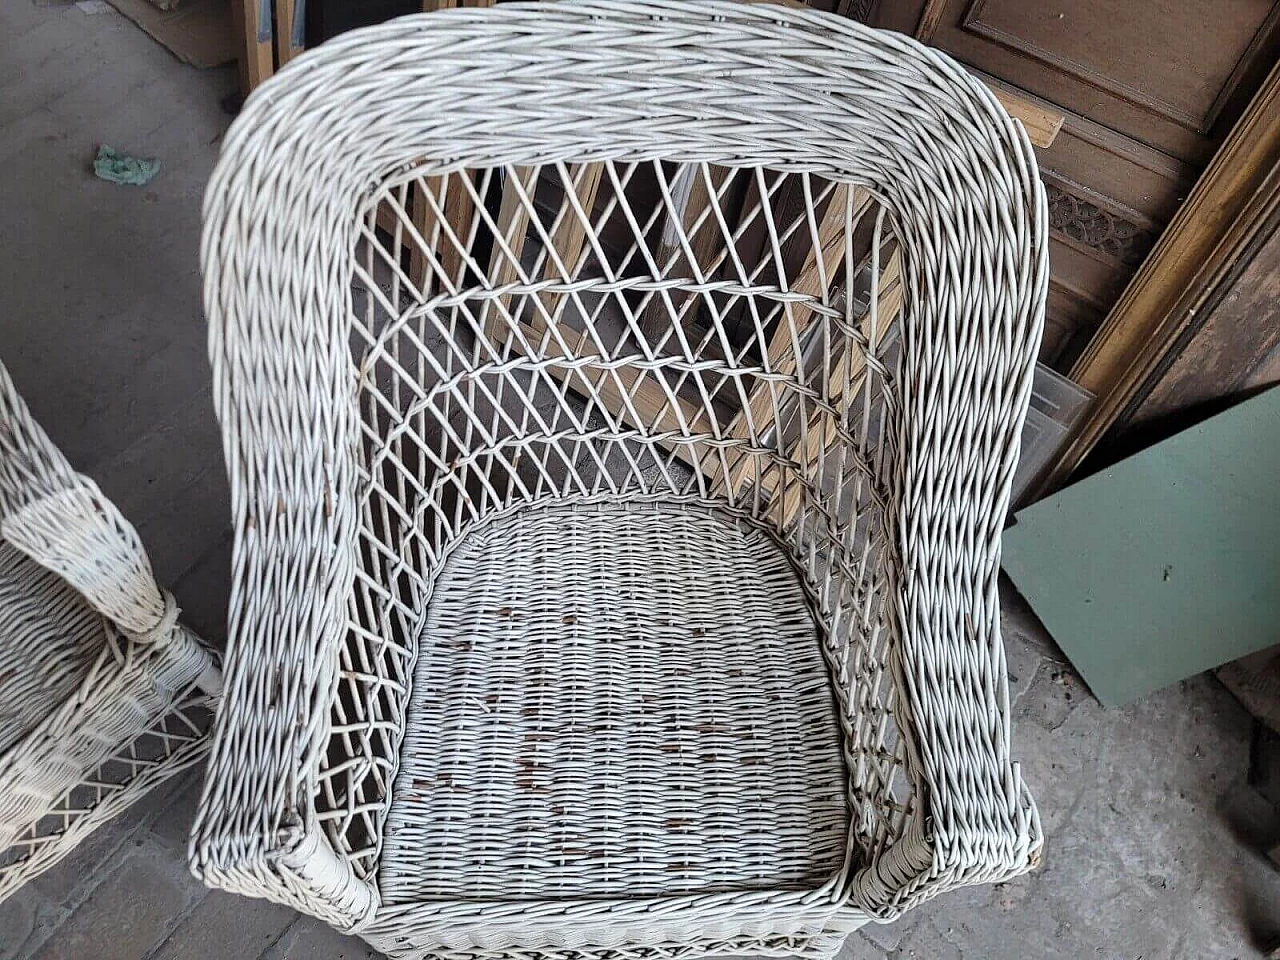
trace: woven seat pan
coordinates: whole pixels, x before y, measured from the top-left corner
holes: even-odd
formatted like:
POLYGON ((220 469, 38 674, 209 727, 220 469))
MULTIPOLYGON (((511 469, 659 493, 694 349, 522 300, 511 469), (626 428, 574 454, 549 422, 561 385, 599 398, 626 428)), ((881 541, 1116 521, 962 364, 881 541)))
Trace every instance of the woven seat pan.
POLYGON ((831 685, 808 601, 788 557, 763 533, 710 514, 706 510, 607 506, 535 509, 504 518, 467 537, 437 581, 420 644, 399 774, 387 823, 380 881, 384 902, 657 896, 702 891, 817 888, 840 867, 848 828, 839 733, 831 685))
POLYGON ((951 60, 908 39, 813 11, 711 0, 578 0, 443 10, 345 34, 294 60, 253 94, 227 136, 206 196, 203 260, 215 399, 228 457, 235 536, 227 686, 191 847, 193 870, 210 885, 295 906, 398 956, 548 960, 650 960, 732 953, 829 957, 849 931, 961 885, 1007 879, 1032 867, 1042 843, 1037 814, 1013 757, 998 603, 999 544, 1041 330, 1047 281, 1046 204, 1028 139, 989 91, 951 60))

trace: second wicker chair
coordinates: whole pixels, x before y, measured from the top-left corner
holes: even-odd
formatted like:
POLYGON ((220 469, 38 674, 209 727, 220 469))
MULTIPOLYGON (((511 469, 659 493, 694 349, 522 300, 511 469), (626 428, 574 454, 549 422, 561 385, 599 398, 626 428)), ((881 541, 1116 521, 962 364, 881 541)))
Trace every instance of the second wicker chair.
POLYGON ((91 479, 77 472, 33 417, 5 367, 0 363, 0 901, 70 854, 88 835, 158 785, 187 771, 206 755, 211 708, 221 683, 216 655, 178 619, 174 599, 157 584, 139 534, 91 479))
POLYGON ((996 589, 999 541, 1042 322, 1047 273, 1044 198, 1027 138, 985 89, 943 55, 820 13, 715 2, 579 2, 448 11, 346 34, 292 63, 251 98, 229 134, 207 196, 203 253, 217 401, 232 481, 236 542, 226 692, 192 845, 193 869, 211 885, 296 906, 398 957, 655 958, 729 953, 830 956, 850 931, 957 885, 1006 879, 1029 868, 1042 844, 1037 816, 1013 761, 996 589))

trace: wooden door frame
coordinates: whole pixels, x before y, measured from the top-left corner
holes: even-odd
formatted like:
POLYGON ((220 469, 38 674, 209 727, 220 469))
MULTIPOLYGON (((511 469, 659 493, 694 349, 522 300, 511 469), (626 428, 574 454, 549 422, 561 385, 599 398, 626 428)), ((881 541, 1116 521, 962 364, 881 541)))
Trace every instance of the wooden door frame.
MULTIPOLYGON (((1280 66, 1274 66, 1138 270, 1109 311, 1080 357, 1066 373, 1076 383, 1097 397, 1028 492, 1031 501, 1062 486, 1110 429, 1131 417, 1207 317, 1210 298, 1252 243, 1280 197, 1280 66)), ((917 39, 928 43, 939 28, 949 0, 926 0, 914 33, 917 39)))
POLYGON ((1061 487, 1110 428, 1130 417, 1208 314, 1207 301, 1252 242, 1280 194, 1280 176, 1272 175, 1280 166, 1280 64, 1276 64, 1152 250, 1067 375, 1097 398, 1030 492, 1032 499, 1061 487))

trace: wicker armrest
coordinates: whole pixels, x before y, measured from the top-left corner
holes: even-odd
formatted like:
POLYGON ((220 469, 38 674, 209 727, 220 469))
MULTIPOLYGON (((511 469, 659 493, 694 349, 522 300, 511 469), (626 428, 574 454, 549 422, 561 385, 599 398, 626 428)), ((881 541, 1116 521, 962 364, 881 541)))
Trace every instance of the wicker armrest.
MULTIPOLYGON (((999 223, 1000 210, 1010 219, 1006 230, 1024 245, 1017 258, 994 264, 991 275, 972 262, 960 286, 982 307, 964 324, 946 324, 930 311, 911 309, 903 331, 902 409, 897 412, 900 461, 895 477, 897 571, 895 593, 899 690, 897 723, 909 745, 907 768, 920 800, 901 838, 860 873, 855 882, 856 900, 875 916, 890 920, 915 904, 954 887, 1008 879, 1035 866, 1043 840, 1037 812, 1012 758, 1007 676, 999 619, 1000 538, 1008 507, 1042 323, 1047 276, 1045 199, 1036 179, 1034 154, 1019 122, 1009 118, 977 82, 963 75, 958 78, 1007 134, 995 161, 1015 173, 1006 182, 988 178, 971 201, 999 223), (1010 294, 1018 289, 1036 291, 1028 306, 1010 294)), ((916 252, 917 262, 927 262, 936 254, 927 248, 916 252)), ((922 236, 923 245, 945 244, 945 237, 922 236)))
POLYGON ((76 472, 32 415, 6 370, 0 364, 0 536, 36 562, 60 576, 84 596, 97 611, 140 640, 166 640, 173 635, 177 614, 172 598, 162 593, 156 582, 145 550, 134 528, 92 480, 76 472))
POLYGON ((76 472, 31 415, 4 367, 0 364, 0 608, 5 626, 0 641, 0 695, 5 701, 5 723, 0 739, 0 899, 68 853, 89 831, 153 785, 181 771, 204 751, 202 730, 184 711, 203 708, 221 684, 216 656, 177 621, 177 604, 157 584, 138 533, 92 481, 76 472))
POLYGON ((1003 882, 1036 867, 1044 841, 1039 816, 1016 762, 1011 762, 1006 678, 998 631, 984 635, 974 632, 953 637, 952 647, 936 633, 928 637, 928 650, 918 641, 904 641, 904 691, 908 703, 900 707, 898 724, 913 743, 916 761, 908 766, 921 803, 899 838, 859 872, 854 879, 853 898, 862 909, 881 921, 893 920, 912 907, 948 890, 973 884, 1003 882))
POLYGON ((167 641, 172 635, 178 612, 171 595, 161 591, 155 580, 149 560, 136 531, 92 481, 75 474, 69 487, 40 497, 4 517, 0 529, 4 539, 45 568, 51 570, 80 592, 97 611, 111 620, 136 639, 153 642, 167 641))
POLYGON ((326 511, 323 492, 316 497, 251 493, 234 499, 238 540, 233 565, 232 609, 222 703, 215 722, 214 745, 190 845, 191 870, 205 882, 249 896, 265 898, 316 914, 340 929, 349 929, 374 910, 378 898, 373 885, 357 876, 348 860, 334 850, 316 816, 317 777, 329 731, 353 567, 349 551, 336 544, 351 541, 343 518, 326 511))

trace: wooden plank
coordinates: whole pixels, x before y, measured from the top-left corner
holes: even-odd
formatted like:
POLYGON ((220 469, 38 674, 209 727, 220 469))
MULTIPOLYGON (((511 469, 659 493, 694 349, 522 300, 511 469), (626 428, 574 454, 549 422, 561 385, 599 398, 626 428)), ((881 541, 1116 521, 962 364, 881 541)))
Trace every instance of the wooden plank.
MULTIPOLYGON (((587 228, 565 199, 549 232, 549 238, 557 255, 568 270, 573 271, 585 246, 587 228)), ((530 211, 509 179, 504 187, 496 225, 507 246, 516 257, 520 256, 530 224, 530 211)), ((589 218, 604 170, 603 164, 594 163, 567 167, 579 204, 589 218)), ((495 242, 490 263, 490 281, 495 287, 519 280, 520 269, 495 242)), ((531 203, 540 177, 540 167, 512 167, 509 176, 516 178, 531 203)), ((544 251, 538 279, 558 279, 559 272, 550 256, 544 251)), ((546 329, 540 312, 532 311, 524 322, 537 337, 546 329)), ((554 314, 564 297, 559 294, 547 294, 540 299, 548 313, 554 314)), ((492 334, 502 334, 495 311, 486 309, 485 329, 492 334)), ((510 296, 499 298, 503 306, 510 310, 510 296)))
POLYGON ((1010 115, 1021 122, 1033 146, 1044 149, 1052 146, 1065 120, 1065 113, 1042 101, 1031 99, 1003 86, 988 82, 987 85, 996 98, 1010 115))
POLYGON ((1269 199, 1261 188, 1280 161, 1280 68, 1277 64, 1131 282, 1070 372, 1070 379, 1099 398, 1034 491, 1040 493, 1061 485, 1125 411, 1142 399, 1168 353, 1178 347, 1188 329, 1196 325, 1199 306, 1250 240, 1269 199))
MULTIPOLYGON (((895 247, 881 273, 877 293, 876 330, 870 328, 870 309, 863 316, 863 330, 873 351, 881 345, 900 318, 904 300, 905 287, 902 283, 902 258, 900 248, 895 247)), ((836 437, 829 417, 824 413, 811 417, 791 453, 791 457, 812 473, 836 437)), ((829 380, 829 395, 833 397, 837 409, 853 400, 861 387, 866 374, 866 355, 860 351, 845 352, 837 361, 829 380)), ((798 513, 802 500, 799 486, 791 485, 783 496, 782 526, 789 524, 798 513)), ((771 495, 777 487, 776 472, 764 476, 764 486, 771 495)))
POLYGON ((921 14, 914 33, 915 38, 926 44, 931 41, 940 25, 947 6, 948 0, 927 0, 921 14))
MULTIPOLYGON (((856 221, 872 200, 870 195, 861 188, 840 185, 835 188, 818 225, 818 249, 810 249, 802 269, 790 289, 794 292, 818 298, 822 298, 821 276, 831 283, 845 253, 847 227, 856 221), (818 262, 819 251, 822 258, 821 271, 818 262)), ((788 375, 796 373, 793 338, 801 336, 814 314, 797 305, 791 309, 792 322, 788 322, 785 312, 779 321, 768 348, 767 369, 788 375)), ((751 393, 746 410, 735 415, 725 432, 727 438, 749 439, 753 426, 761 433, 773 418, 773 396, 768 384, 759 384, 751 393)), ((734 471, 728 488, 735 495, 751 471, 751 465, 742 462, 734 471)), ((709 456, 703 470, 713 477, 718 467, 718 457, 709 456)), ((724 481, 720 478, 717 487, 724 481)))
MULTIPOLYGON (((781 286, 804 271, 811 249, 802 178, 769 168, 744 168, 739 177, 740 201, 736 203, 736 217, 726 216, 726 225, 734 224, 731 229, 732 258, 724 251, 726 259, 720 268, 719 278, 754 285, 759 284, 781 286), (775 251, 771 234, 775 231, 785 234, 792 225, 797 230, 775 251), (740 277, 736 264, 741 266, 743 273, 740 277)), ((730 337, 754 334, 762 303, 757 298, 737 297, 723 301, 720 310, 723 326, 730 337)), ((771 305, 763 304, 766 313, 771 305)))
POLYGON ((301 45, 295 45, 294 41, 295 25, 295 18, 296 14, 294 0, 273 0, 275 16, 275 40, 277 64, 277 68, 283 67, 293 56, 301 51, 301 45))
POLYGON ((241 91, 245 97, 274 73, 274 63, 272 47, 272 26, 269 16, 262 22, 263 5, 269 14, 270 8, 268 0, 232 0, 233 17, 238 35, 243 38, 243 48, 239 59, 241 91))
POLYGON ((181 0, 181 6, 172 5, 163 9, 149 0, 109 0, 110 4, 140 27, 181 61, 201 69, 213 68, 231 62, 237 62, 240 73, 240 88, 243 93, 248 91, 247 66, 243 50, 244 38, 243 9, 236 10, 230 0, 181 0))

